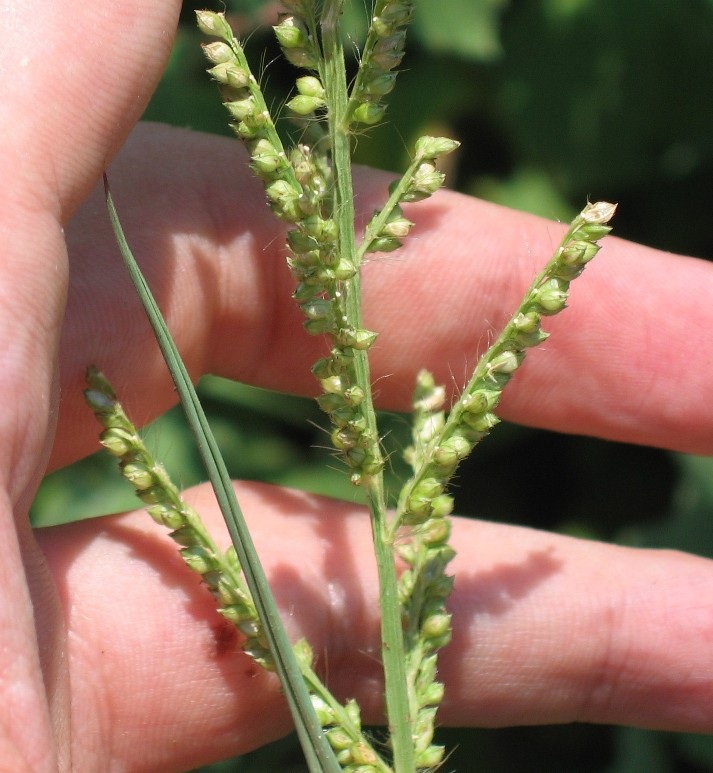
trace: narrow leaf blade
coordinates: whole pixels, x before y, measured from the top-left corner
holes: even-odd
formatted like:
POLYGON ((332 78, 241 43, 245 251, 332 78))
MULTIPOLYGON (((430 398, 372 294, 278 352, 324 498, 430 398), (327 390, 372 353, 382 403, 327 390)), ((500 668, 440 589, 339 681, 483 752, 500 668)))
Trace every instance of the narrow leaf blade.
POLYGON ((323 732, 313 708, 295 656, 279 616, 278 610, 238 503, 227 470, 192 383, 156 302, 128 245, 111 196, 106 176, 104 176, 106 202, 114 232, 123 258, 153 329, 155 336, 170 372, 223 515, 257 609, 265 628, 267 638, 310 770, 314 773, 341 773, 341 767, 337 762, 323 732))

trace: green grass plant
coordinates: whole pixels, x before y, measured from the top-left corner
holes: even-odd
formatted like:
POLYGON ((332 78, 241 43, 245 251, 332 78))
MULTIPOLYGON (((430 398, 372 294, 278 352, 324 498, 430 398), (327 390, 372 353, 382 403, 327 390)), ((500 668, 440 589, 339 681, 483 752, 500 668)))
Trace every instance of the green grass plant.
POLYGON ((103 425, 102 442, 119 460, 123 475, 133 484, 154 520, 168 527, 189 567, 200 574, 222 613, 246 638, 242 649, 262 666, 278 671, 311 770, 413 773, 437 768, 445 759, 445 747, 433 742, 438 708, 445 688, 437 679, 437 652, 451 640, 451 617, 446 604, 453 582, 447 567, 453 556, 449 517, 454 505, 447 487, 462 462, 499 421, 495 412, 506 385, 525 359, 526 350, 546 340, 543 321, 565 309, 571 283, 595 256, 616 207, 605 202, 590 203, 581 211, 503 329, 479 361, 458 399, 446 409, 445 390, 427 371, 420 372, 415 387, 411 444, 404 454, 412 475, 403 484, 395 512, 388 511, 384 480, 385 459, 390 455, 376 420, 368 354, 379 333, 365 328, 362 319, 361 270, 367 258, 399 249, 413 227, 406 209, 436 193, 446 178, 438 163, 459 144, 445 137, 423 136, 415 143, 407 169, 384 193, 384 202, 361 231, 356 228, 351 160, 355 141, 385 118, 387 97, 394 87, 415 5, 409 0, 376 0, 355 76, 348 80, 340 23, 345 0, 283 0, 284 11, 274 29, 285 58, 301 71, 286 107, 300 130, 295 144, 284 144, 258 79, 253 73, 244 49, 221 12, 198 11, 199 28, 215 39, 204 46, 213 79, 218 82, 234 131, 246 146, 252 170, 264 184, 266 200, 277 218, 288 224, 286 260, 295 282, 294 298, 303 313, 306 333, 327 338, 329 352, 312 369, 322 391, 317 402, 330 421, 330 438, 352 484, 364 492, 369 510, 380 587, 381 633, 390 760, 383 759, 363 731, 356 702, 340 705, 314 671, 308 643, 287 643, 214 441, 190 381, 124 238, 110 196, 108 202, 122 252, 154 326, 225 515, 234 547, 223 556, 142 442, 105 378, 90 370, 87 400, 103 425))

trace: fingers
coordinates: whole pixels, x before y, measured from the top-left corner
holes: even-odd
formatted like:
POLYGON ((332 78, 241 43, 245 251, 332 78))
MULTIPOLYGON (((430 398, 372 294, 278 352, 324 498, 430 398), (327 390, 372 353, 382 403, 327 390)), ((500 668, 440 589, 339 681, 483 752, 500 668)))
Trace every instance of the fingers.
POLYGON ((7 111, 5 141, 12 174, 1 178, 14 181, 13 194, 40 201, 49 193, 48 204, 65 219, 89 191, 97 176, 108 163, 144 109, 161 74, 171 48, 181 4, 173 0, 147 4, 132 0, 122 0, 105 9, 70 0, 61 4, 43 3, 40 11, 37 6, 5 6, 0 12, 3 30, 32 30, 32 44, 25 35, 7 35, 0 52, 1 71, 12 74, 3 81, 2 111, 7 111))
MULTIPOLYGON (((454 533, 456 586, 449 606, 453 614, 454 640, 443 652, 439 674, 446 684, 446 699, 438 719, 447 724, 488 726, 583 721, 705 732, 713 730, 713 677, 710 670, 710 641, 713 631, 713 563, 678 553, 626 549, 513 527, 457 519, 454 533)), ((238 639, 215 612, 209 595, 177 557, 175 545, 142 512, 41 531, 39 535, 63 599, 69 625, 70 671, 83 677, 73 679, 73 701, 84 738, 98 737, 116 765, 132 770, 181 769, 257 746, 287 731, 290 721, 275 681, 240 653, 238 639)), ((239 484, 238 495, 292 637, 307 636, 319 658, 319 668, 338 696, 358 698, 368 722, 382 722, 378 646, 377 593, 366 511, 346 505, 264 485, 239 484)), ((206 487, 189 494, 214 532, 223 533, 206 487)), ((82 769, 108 769, 109 760, 96 758, 82 769)))
POLYGON ((72 0, 62 3, 4 4, 0 10, 0 27, 7 32, 0 48, 0 69, 3 73, 0 118, 5 129, 0 154, 0 177, 5 183, 0 191, 0 240, 3 250, 3 275, 0 281, 0 349, 3 353, 2 390, 0 476, 19 512, 25 512, 46 463, 48 439, 54 424, 58 391, 56 368, 58 342, 66 294, 67 260, 62 225, 90 189, 144 107, 167 59, 181 3, 168 0, 146 6, 134 0, 123 0, 106 9, 72 0))
POLYGON ((2 702, 6 709, 0 734, 0 755, 6 769, 44 771, 69 769, 66 716, 70 716, 61 622, 53 615, 57 608, 43 563, 30 537, 26 513, 44 470, 57 411, 59 382, 56 367, 67 282, 67 257, 62 224, 85 195, 142 110, 166 60, 180 4, 176 2, 153 3, 148 10, 135 0, 123 0, 105 7, 68 0, 61 3, 1 4, 0 21, 3 37, 0 47, 0 121, 4 129, 0 152, 0 238, 2 246, 2 276, 0 280, 0 394, 0 489, 0 539, 5 549, 0 584, 3 590, 0 614, 3 642, 0 664, 2 702))
MULTIPOLYGON (((194 375, 209 370, 270 388, 314 394, 316 386, 308 368, 324 351, 324 342, 306 335, 291 297, 292 281, 284 264, 284 231, 267 210, 260 187, 249 175, 236 142, 154 126, 141 128, 111 170, 115 200, 135 253, 140 257, 194 375)), ((713 414, 709 409, 713 375, 701 355, 713 341, 713 312, 708 300, 713 292, 713 267, 704 262, 672 256, 609 237, 602 252, 573 287, 569 310, 545 323, 553 336, 531 354, 507 391, 501 410, 503 417, 541 427, 698 452, 713 452, 713 414)), ((382 407, 407 409, 415 373, 425 365, 455 392, 466 380, 479 354, 507 320, 530 281, 561 239, 562 226, 444 191, 407 212, 417 225, 402 252, 375 258, 364 268, 366 326, 381 332, 373 351, 373 377, 382 407)), ((87 451, 89 435, 82 431, 81 374, 90 361, 108 370, 139 421, 155 415, 171 401, 172 393, 143 316, 127 282, 99 198, 94 198, 72 225, 70 244, 74 272, 63 348, 65 405, 60 417, 60 436, 66 451, 53 457, 56 465, 87 451)), ((359 174, 357 210, 366 217, 383 196, 388 178, 370 171, 359 174)))
POLYGON ((461 520, 453 538, 460 555, 453 565, 457 585, 451 606, 454 617, 454 639, 444 661, 442 675, 446 683, 457 685, 447 701, 446 716, 455 723, 464 716, 477 725, 497 726, 581 721, 683 731, 710 732, 713 727, 713 687, 707 643, 713 629, 713 608, 709 595, 713 581, 713 564, 707 560, 672 551, 636 550, 517 528, 461 520))

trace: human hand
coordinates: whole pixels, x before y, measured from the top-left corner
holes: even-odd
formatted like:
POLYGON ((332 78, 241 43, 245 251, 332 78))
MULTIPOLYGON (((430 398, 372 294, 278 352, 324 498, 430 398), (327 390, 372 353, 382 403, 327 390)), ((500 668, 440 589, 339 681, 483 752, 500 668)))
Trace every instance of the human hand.
MULTIPOLYGON (((166 2, 149 9, 126 1, 100 13, 71 2, 26 21, 58 60, 73 63, 54 80, 45 63, 30 60, 21 83, 7 84, 10 139, 0 161, 1 177, 17 183, 0 194, 6 271, 2 283, 3 406, 1 464, 6 499, 0 518, 5 556, 0 572, 2 729, 0 759, 7 770, 181 770, 262 744, 286 731, 290 723, 274 678, 255 669, 223 627, 210 598, 176 557, 175 546, 140 513, 78 523, 31 534, 25 512, 42 470, 66 464, 94 448, 97 426, 80 400, 84 368, 92 362, 108 372, 132 415, 145 422, 173 402, 173 391, 118 256, 98 193, 89 198, 67 227, 71 277, 66 318, 62 320, 66 256, 61 230, 124 139, 162 68, 180 5, 166 2), (54 383, 62 387, 56 436, 52 434, 54 383), (95 38, 99 23, 115 37, 95 38), (37 112, 51 98, 56 110, 37 112)), ((491 725, 582 720, 701 731, 713 727, 713 685, 709 665, 713 563, 681 554, 631 550, 510 527, 458 520, 455 527, 454 642, 443 652, 441 674, 449 686, 441 717, 446 723, 491 725)), ((122 221, 195 377, 207 370, 265 386, 308 393, 314 389, 309 368, 321 346, 302 332, 281 250, 282 238, 257 184, 250 180, 236 142, 160 127, 138 129, 109 172, 122 221)), ((551 323, 547 351, 534 351, 505 394, 503 415, 535 425, 710 454, 711 450, 710 372, 695 371, 711 320, 712 267, 608 238, 604 250, 573 288, 570 310, 551 323)), ((375 260, 366 271, 367 324, 382 333, 373 358, 384 406, 406 408, 417 367, 430 367, 443 382, 468 363, 513 306, 535 270, 557 241, 559 226, 445 192, 412 210, 418 228, 398 262, 375 260)), ((369 554, 368 520, 357 508, 266 486, 240 484, 240 499, 293 635, 307 635, 318 653, 327 652, 330 682, 339 694, 358 697, 368 720, 380 720, 375 577, 363 557, 369 554)), ((364 213, 385 188, 383 175, 365 172, 360 182, 364 213)), ((189 494, 209 524, 218 532, 221 520, 203 487, 189 494)), ((13 41, 0 54, 10 65, 20 63, 23 53, 13 41)))

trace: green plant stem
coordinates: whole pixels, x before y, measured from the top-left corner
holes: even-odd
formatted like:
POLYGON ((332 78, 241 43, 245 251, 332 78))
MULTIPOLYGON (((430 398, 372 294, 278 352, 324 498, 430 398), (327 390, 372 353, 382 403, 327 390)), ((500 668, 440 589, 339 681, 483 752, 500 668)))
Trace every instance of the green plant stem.
MULTIPOLYGON (((391 738, 396 773, 413 773, 415 766, 413 742, 413 722, 408 699, 405 650, 398 596, 397 577, 392 542, 386 538, 389 533, 382 472, 369 476, 366 487, 380 587, 382 655, 384 669, 386 710, 391 738)), ((341 0, 326 0, 321 19, 323 58, 321 77, 326 89, 335 181, 335 196, 334 215, 339 227, 339 255, 355 262, 357 257, 354 229, 354 213, 348 112, 348 97, 342 45, 338 29, 338 20, 342 5, 341 0)), ((363 410, 368 422, 368 430, 373 434, 375 458, 381 458, 371 388, 367 352, 354 351, 355 382, 362 386, 366 395, 363 410)), ((344 283, 345 305, 348 318, 355 328, 361 328, 360 280, 358 271, 354 278, 344 283)))
POLYGON ((401 198, 409 187, 412 176, 422 161, 421 157, 417 156, 393 188, 387 201, 379 212, 374 216, 365 229, 364 238, 357 251, 357 257, 360 264, 375 238, 377 238, 389 218, 399 204, 401 198))

